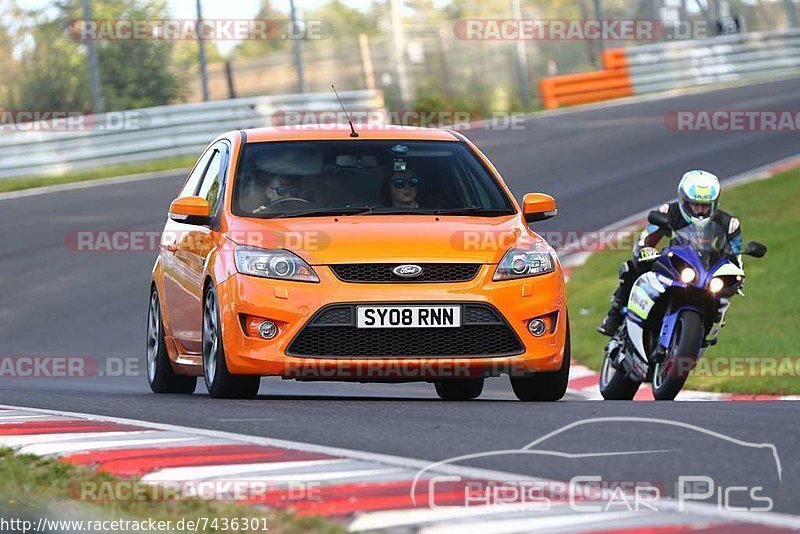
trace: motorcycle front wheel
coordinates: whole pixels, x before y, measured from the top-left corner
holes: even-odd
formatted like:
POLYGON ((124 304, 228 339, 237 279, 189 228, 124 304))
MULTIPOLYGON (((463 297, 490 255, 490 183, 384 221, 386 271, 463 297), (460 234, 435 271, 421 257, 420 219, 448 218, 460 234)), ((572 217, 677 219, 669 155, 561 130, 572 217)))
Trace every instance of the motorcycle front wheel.
POLYGON ((654 367, 652 387, 653 395, 656 400, 673 400, 683 387, 700 353, 704 335, 704 322, 700 313, 692 310, 682 311, 676 321, 666 357, 654 367))

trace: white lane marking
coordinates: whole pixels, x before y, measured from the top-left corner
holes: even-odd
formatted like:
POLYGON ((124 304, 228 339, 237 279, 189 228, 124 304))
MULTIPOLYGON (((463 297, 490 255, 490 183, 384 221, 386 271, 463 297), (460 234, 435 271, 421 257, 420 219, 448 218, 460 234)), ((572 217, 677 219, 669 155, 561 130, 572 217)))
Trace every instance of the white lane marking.
MULTIPOLYGON (((319 445, 287 440, 261 437, 161 423, 152 423, 146 421, 82 413, 6 405, 0 405, 0 409, 20 409, 36 413, 41 413, 143 426, 159 430, 191 433, 196 435, 309 452, 313 452, 385 464, 403 468, 424 469, 434 462, 398 456, 319 445)), ((449 465, 436 469, 439 473, 462 476, 466 478, 489 478, 493 480, 531 481, 554 482, 543 478, 520 474, 470 467, 449 465)), ((774 512, 736 512, 737 519, 750 523, 800 529, 800 516, 774 512)), ((729 512, 719 510, 716 506, 710 504, 694 503, 690 505, 683 503, 688 512, 706 517, 726 520, 731 516, 729 512)), ((680 512, 677 501, 664 499, 659 502, 662 509, 680 512)))
POLYGON ((52 416, 44 415, 0 415, 0 425, 8 423, 17 423, 22 422, 29 421, 54 420, 52 421, 59 420, 52 416))
POLYGON ((266 472, 285 469, 310 467, 315 466, 321 469, 332 466, 340 465, 349 462, 345 459, 290 461, 284 462, 267 462, 244 464, 225 464, 206 466, 201 466, 166 468, 151 472, 142 477, 143 482, 179 481, 200 480, 211 479, 226 476, 232 476, 256 472, 266 472))
MULTIPOLYGON (((365 471, 374 469, 377 467, 386 468, 386 466, 368 462, 355 461, 345 458, 343 462, 337 462, 326 465, 310 465, 306 467, 292 465, 286 466, 282 465, 288 463, 293 464, 297 462, 275 462, 275 468, 271 467, 267 470, 255 470, 242 474, 235 475, 238 479, 242 477, 252 480, 257 480, 265 476, 271 478, 286 475, 296 476, 309 474, 318 476, 320 473, 350 471, 365 471)), ((414 475, 414 471, 405 469, 393 468, 399 474, 404 473, 410 481, 414 475)), ((214 480, 226 480, 232 477, 226 474, 214 478, 214 480)), ((320 462, 318 461, 308 461, 311 462, 320 462)))
POLYGON ((119 440, 107 440, 91 442, 63 443, 47 443, 30 445, 23 447, 18 451, 22 454, 49 455, 64 455, 73 453, 86 452, 97 450, 133 448, 137 448, 150 445, 171 444, 177 444, 184 445, 197 439, 192 437, 180 438, 158 438, 134 440, 126 439, 122 435, 119 440))
MULTIPOLYGON (((74 433, 69 434, 65 433, 22 435, 0 436, 0 445, 13 448, 40 443, 74 441, 104 437, 111 437, 125 435, 130 435, 135 433, 120 431, 115 432, 96 432, 74 433)), ((146 434, 152 433, 152 431, 139 431, 134 434, 146 434)))
MULTIPOLYGON (((400 510, 393 510, 359 513, 348 526, 349 531, 362 531, 379 530, 430 523, 466 518, 499 515, 510 513, 524 512, 531 505, 522 503, 516 504, 510 503, 506 506, 471 506, 467 507, 457 506, 440 506, 436 508, 412 508, 400 510)), ((553 506, 561 507, 563 504, 559 503, 553 506)))
POLYGON ((188 168, 180 168, 170 170, 158 171, 91 180, 38 187, 3 193, 0 193, 0 201, 16 199, 47 194, 52 193, 76 190, 109 185, 115 185, 135 182, 156 179, 162 179, 182 174, 188 173, 188 168))
POLYGON ((592 524, 592 530, 602 530, 602 525, 596 524, 601 521, 612 521, 622 519, 631 519, 637 517, 647 517, 646 514, 626 511, 624 512, 609 512, 579 513, 557 516, 538 516, 526 518, 484 521, 466 524, 459 523, 435 525, 424 527, 419 530, 419 534, 481 534, 488 532, 495 534, 505 534, 537 532, 553 529, 575 528, 588 524, 592 524))
POLYGON ((394 475, 406 470, 398 468, 376 468, 374 469, 362 469, 339 471, 316 473, 273 475, 266 474, 265 476, 246 476, 235 479, 247 482, 265 481, 268 482, 311 482, 315 481, 322 482, 333 480, 350 479, 355 479, 359 480, 363 477, 373 477, 379 475, 394 475))

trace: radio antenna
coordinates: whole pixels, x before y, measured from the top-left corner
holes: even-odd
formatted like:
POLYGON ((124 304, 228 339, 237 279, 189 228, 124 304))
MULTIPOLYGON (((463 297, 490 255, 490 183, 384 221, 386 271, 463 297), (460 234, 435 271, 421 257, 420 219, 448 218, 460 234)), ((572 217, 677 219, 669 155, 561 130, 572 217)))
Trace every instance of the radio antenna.
POLYGON ((353 125, 350 115, 336 89, 335 84, 330 84, 344 113, 348 121, 351 131, 350 137, 359 137, 359 135, 356 131, 353 125))

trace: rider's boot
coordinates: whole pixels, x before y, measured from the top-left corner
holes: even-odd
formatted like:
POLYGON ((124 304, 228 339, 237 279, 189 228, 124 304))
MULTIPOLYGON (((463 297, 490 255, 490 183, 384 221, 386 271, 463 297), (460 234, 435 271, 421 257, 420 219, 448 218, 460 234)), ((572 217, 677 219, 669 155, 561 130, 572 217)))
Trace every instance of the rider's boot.
POLYGON ((632 262, 624 262, 620 269, 619 276, 619 285, 612 295, 611 302, 611 306, 604 319, 597 328, 598 332, 609 337, 613 337, 623 322, 624 318, 622 311, 626 304, 634 281, 636 277, 635 264, 632 262))
POLYGON ((622 308, 621 304, 613 300, 610 308, 603 320, 597 328, 598 333, 611 337, 617 332, 623 321, 622 308))

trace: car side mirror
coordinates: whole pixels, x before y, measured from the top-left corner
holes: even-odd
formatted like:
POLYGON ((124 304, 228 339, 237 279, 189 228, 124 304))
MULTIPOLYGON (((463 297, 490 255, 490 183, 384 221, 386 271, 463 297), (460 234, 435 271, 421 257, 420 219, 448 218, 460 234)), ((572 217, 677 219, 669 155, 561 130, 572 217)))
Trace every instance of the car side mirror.
POLYGON ((541 193, 528 193, 523 198, 523 215, 526 222, 530 223, 542 221, 549 219, 557 215, 557 208, 555 199, 549 195, 541 193))
POLYGON ((765 256, 767 252, 767 247, 760 243, 754 241, 750 241, 745 247, 743 254, 757 258, 761 258, 765 256))
POLYGON ((668 214, 658 211, 651 211, 648 216, 648 222, 660 228, 669 228, 669 219, 668 214))
POLYGON ((199 225, 208 225, 210 222, 210 203, 204 198, 196 196, 177 197, 171 204, 169 211, 169 216, 172 220, 186 224, 199 225))

